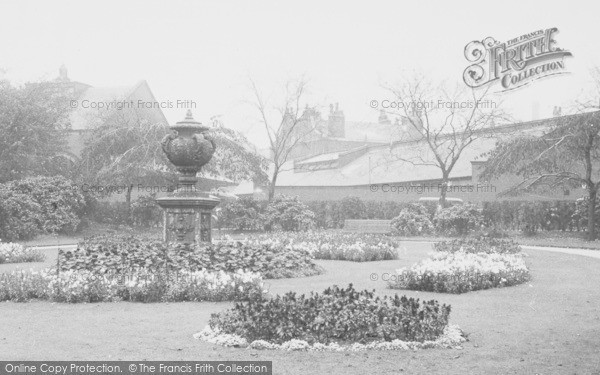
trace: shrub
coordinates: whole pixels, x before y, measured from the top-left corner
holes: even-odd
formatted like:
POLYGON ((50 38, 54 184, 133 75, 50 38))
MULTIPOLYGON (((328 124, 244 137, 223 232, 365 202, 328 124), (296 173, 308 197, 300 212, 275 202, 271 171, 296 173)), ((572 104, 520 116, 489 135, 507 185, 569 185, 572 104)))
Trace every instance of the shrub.
POLYGON ((421 302, 417 299, 395 296, 377 297, 374 292, 366 290, 359 292, 350 285, 344 289, 335 286, 327 289, 321 294, 313 292, 308 296, 290 292, 282 296, 278 295, 273 298, 263 296, 236 303, 232 309, 211 316, 210 327, 225 334, 238 335, 249 341, 264 340, 274 343, 280 343, 294 339, 310 342, 328 343, 332 341, 367 342, 378 340, 390 341, 394 340, 419 341, 431 340, 440 336, 447 325, 451 306, 441 305, 435 300, 421 302))
POLYGON ((264 205, 260 202, 251 198, 241 198, 241 199, 230 201, 223 204, 222 203, 218 226, 223 226, 230 227, 238 231, 245 231, 264 230, 264 205))
POLYGON ((434 246, 435 251, 453 253, 461 251, 467 253, 486 253, 490 254, 494 253, 501 254, 515 254, 521 252, 521 248, 519 244, 512 240, 506 240, 488 237, 469 237, 467 238, 457 239, 450 241, 446 241, 435 243, 434 246))
POLYGON ((312 262, 313 258, 307 251, 300 249, 288 249, 279 243, 245 244, 233 241, 229 241, 212 244, 167 244, 161 241, 143 239, 129 236, 115 237, 98 236, 87 239, 79 244, 75 251, 59 252, 59 262, 61 270, 84 270, 99 273, 114 272, 127 273, 133 270, 144 269, 159 273, 174 273, 182 271, 194 272, 203 270, 233 272, 241 269, 262 274, 266 278, 280 278, 315 275, 323 271, 312 262))
POLYGON ((265 214, 265 220, 266 226, 270 229, 280 229, 286 231, 293 231, 306 230, 315 226, 315 216, 313 212, 309 210, 307 206, 296 197, 289 197, 281 195, 273 199, 267 206, 265 214))
MULTIPOLYGON (((572 220, 576 222, 578 227, 585 228, 587 229, 588 214, 590 198, 586 197, 585 198, 581 198, 576 201, 572 216, 572 220)), ((597 198, 595 206, 595 228, 596 232, 600 232, 600 198, 597 198)))
POLYGON ((80 221, 79 217, 83 214, 86 206, 86 199, 84 195, 77 186, 70 180, 60 176, 53 177, 38 177, 9 182, 8 186, 10 190, 17 191, 29 196, 41 207, 41 230, 48 233, 73 233, 77 228, 80 221))
POLYGON ((8 274, 0 274, 0 301, 9 301, 22 302, 37 299, 71 303, 86 302, 132 301, 137 302, 198 301, 218 301, 253 298, 263 293, 260 275, 240 271, 233 273, 201 271, 193 272, 182 272, 172 275, 163 275, 144 270, 139 270, 126 274, 100 274, 90 271, 78 270, 64 271, 57 273, 55 269, 47 269, 40 272, 30 271, 14 271, 8 274))
POLYGON ((57 176, 55 177, 42 177, 28 178, 21 180, 13 181, 0 185, 0 238, 11 241, 31 238, 40 232, 55 233, 73 233, 77 228, 80 222, 80 217, 84 214, 88 200, 71 181, 63 177, 57 176))
POLYGON ((455 253, 443 252, 434 253, 431 257, 408 268, 402 268, 396 271, 396 275, 389 280, 389 287, 395 289, 405 289, 446 293, 463 293, 476 290, 516 285, 528 281, 531 276, 521 255, 514 254, 482 253, 473 254, 460 251, 455 253))
POLYGON ((147 196, 141 195, 131 203, 131 218, 134 225, 144 227, 156 227, 162 225, 162 209, 158 205, 154 196, 147 196))
POLYGON ((343 198, 340 203, 341 218, 342 222, 348 219, 366 219, 366 206, 364 202, 360 198, 356 197, 349 196, 343 198))
POLYGON ((39 250, 28 247, 15 243, 0 243, 0 264, 5 263, 15 263, 36 262, 40 262, 44 261, 46 256, 39 250))
POLYGON ((355 261, 359 262, 398 259, 398 243, 390 238, 380 234, 368 234, 333 231, 308 231, 304 232, 275 232, 267 234, 246 236, 245 241, 259 245, 272 243, 274 241, 280 243, 288 249, 307 252, 316 259, 341 260, 355 261))
POLYGON ((90 216, 95 222, 114 225, 129 225, 131 224, 142 227, 153 227, 160 226, 162 222, 162 209, 157 205, 154 197, 142 195, 133 200, 131 204, 131 222, 129 222, 129 215, 127 207, 121 202, 99 201, 94 202, 92 211, 90 216))
POLYGON ((41 223, 43 219, 41 206, 29 195, 15 191, 4 185, 0 185, 0 238, 9 241, 23 240, 32 238, 41 231, 41 223))
POLYGON ((394 234, 404 236, 414 236, 428 234, 433 231, 433 226, 429 218, 429 214, 424 206, 417 204, 415 204, 403 209, 398 216, 393 219, 392 220, 391 224, 394 234))
POLYGON ((475 204, 464 204, 444 208, 436 213, 434 220, 435 228, 438 233, 450 235, 464 235, 481 227, 482 223, 482 212, 475 204))

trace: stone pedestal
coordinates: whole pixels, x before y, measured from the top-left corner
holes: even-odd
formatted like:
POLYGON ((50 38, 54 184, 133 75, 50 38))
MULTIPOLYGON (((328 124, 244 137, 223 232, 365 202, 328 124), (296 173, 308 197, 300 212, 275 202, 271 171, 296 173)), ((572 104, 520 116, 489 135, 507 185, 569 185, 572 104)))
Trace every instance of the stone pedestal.
POLYGON ((188 243, 211 242, 211 224, 212 210, 219 203, 219 199, 210 196, 200 197, 184 197, 170 196, 157 199, 158 205, 163 208, 164 213, 163 226, 163 240, 167 242, 184 243, 188 243))
POLYGON ((188 111, 186 118, 170 127, 176 134, 169 134, 163 139, 162 144, 163 151, 179 173, 177 190, 167 196, 156 199, 158 204, 164 211, 163 232, 163 240, 169 243, 190 243, 211 242, 211 218, 213 208, 219 203, 219 199, 199 190, 197 186, 197 173, 212 157, 217 146, 208 133, 209 129, 193 119, 191 111, 188 111))

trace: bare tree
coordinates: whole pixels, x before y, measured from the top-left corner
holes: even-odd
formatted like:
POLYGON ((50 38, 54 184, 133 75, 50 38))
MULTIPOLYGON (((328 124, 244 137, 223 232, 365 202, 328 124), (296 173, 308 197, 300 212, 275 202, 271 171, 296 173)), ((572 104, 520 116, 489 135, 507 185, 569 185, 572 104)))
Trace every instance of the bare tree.
POLYGON ((306 93, 307 83, 304 77, 296 80, 290 80, 285 85, 284 96, 278 106, 272 107, 267 103, 254 81, 250 80, 254 98, 253 105, 258 111, 260 115, 260 121, 264 127, 269 141, 270 161, 272 169, 269 183, 268 200, 272 200, 275 194, 276 185, 279 174, 285 170, 284 166, 290 159, 291 152, 306 139, 315 127, 308 121, 302 117, 303 112, 302 107, 306 93))
POLYGON ((406 153, 404 149, 399 149, 391 156, 397 160, 401 160, 419 166, 430 166, 438 168, 441 173, 441 181, 439 206, 445 207, 450 175, 466 148, 470 146, 476 139, 493 135, 486 130, 507 118, 499 107, 499 103, 491 99, 488 90, 476 90, 458 87, 450 93, 441 86, 435 86, 421 76, 416 76, 410 79, 406 79, 394 86, 385 86, 395 97, 394 108, 389 113, 398 114, 404 118, 403 122, 414 141, 424 144, 430 152, 424 153, 406 153))

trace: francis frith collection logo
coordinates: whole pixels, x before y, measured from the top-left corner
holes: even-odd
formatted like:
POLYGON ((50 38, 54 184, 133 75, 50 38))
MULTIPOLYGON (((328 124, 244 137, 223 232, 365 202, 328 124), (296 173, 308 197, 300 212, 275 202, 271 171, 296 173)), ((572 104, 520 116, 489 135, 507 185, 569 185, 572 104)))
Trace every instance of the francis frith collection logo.
POLYGON ((464 52, 466 59, 473 64, 466 68, 463 74, 464 82, 470 87, 474 88, 483 86, 488 84, 499 83, 502 89, 499 91, 505 91, 522 87, 540 78, 567 73, 565 66, 565 58, 573 55, 569 51, 559 48, 554 37, 558 31, 557 27, 544 30, 538 30, 501 43, 490 36, 480 41, 473 41, 466 45, 464 52))

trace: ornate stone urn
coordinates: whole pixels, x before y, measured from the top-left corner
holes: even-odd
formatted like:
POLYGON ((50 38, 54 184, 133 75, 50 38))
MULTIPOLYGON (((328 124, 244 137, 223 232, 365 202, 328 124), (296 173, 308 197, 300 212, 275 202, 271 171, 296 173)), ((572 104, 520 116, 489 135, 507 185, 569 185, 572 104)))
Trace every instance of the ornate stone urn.
POLYGON ((213 208, 219 203, 219 199, 199 190, 197 186, 197 173, 212 157, 216 148, 215 143, 208 134, 209 129, 193 119, 191 111, 189 109, 185 119, 169 127, 177 133, 167 135, 161 142, 162 148, 170 162, 174 165, 179 173, 177 189, 173 193, 157 199, 157 204, 164 210, 163 233, 163 241, 180 243, 211 242, 211 218, 213 208))

